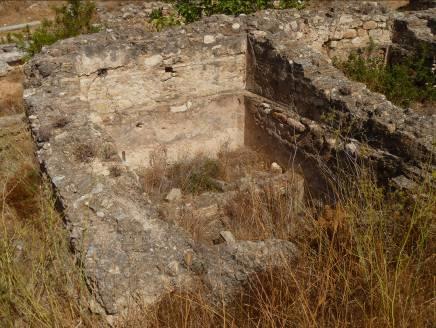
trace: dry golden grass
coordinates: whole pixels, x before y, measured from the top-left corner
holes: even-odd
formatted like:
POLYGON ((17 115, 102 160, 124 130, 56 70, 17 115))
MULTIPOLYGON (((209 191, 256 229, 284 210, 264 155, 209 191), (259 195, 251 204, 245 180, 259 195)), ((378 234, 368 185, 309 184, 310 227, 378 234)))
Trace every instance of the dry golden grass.
POLYGON ((229 230, 231 230, 237 239, 244 240, 262 240, 271 238, 288 239, 294 239, 296 230, 301 234, 310 227, 304 222, 312 222, 311 212, 304 203, 302 197, 303 191, 298 188, 303 188, 302 184, 297 183, 297 175, 293 176, 292 171, 288 171, 286 178, 269 180, 264 185, 260 186, 253 182, 249 183, 248 188, 244 190, 237 191, 236 195, 228 201, 225 211, 229 219, 227 224, 229 230))
POLYGON ((6 115, 14 114, 22 112, 24 107, 22 98, 23 88, 22 84, 23 82, 23 74, 20 68, 15 68, 14 70, 4 77, 0 77, 0 117, 6 115))
MULTIPOLYGON (((422 184, 414 193, 388 192, 377 186, 370 175, 361 172, 353 178, 344 178, 336 191, 338 202, 336 206, 326 207, 309 234, 298 240, 302 255, 298 264, 288 264, 281 268, 273 268, 252 276, 232 302, 225 305, 211 304, 202 290, 190 293, 180 291, 169 294, 154 306, 137 308, 127 313, 120 327, 343 327, 431 327, 435 325, 434 279, 436 272, 434 262, 435 237, 434 222, 436 207, 434 187, 430 181, 422 184)), ((28 133, 22 126, 8 133, 2 132, 0 143, 1 192, 0 291, 0 325, 26 327, 94 327, 102 325, 101 320, 89 314, 86 304, 88 294, 79 268, 70 254, 66 235, 45 183, 41 180, 32 153, 33 148, 28 133)), ((253 203, 241 203, 241 207, 250 213, 253 203)), ((276 200, 270 198, 266 203, 270 209, 276 200)), ((283 205, 279 202, 274 210, 278 211, 283 205)), ((276 224, 275 229, 280 230, 283 226, 276 224)))
MULTIPOLYGON (((318 327, 432 327, 436 324, 434 295, 436 267, 434 263, 436 199, 432 181, 426 181, 413 193, 394 192, 378 187, 371 175, 362 170, 355 175, 346 177, 336 186, 337 205, 325 208, 321 216, 317 218, 314 229, 297 243, 303 253, 297 265, 289 264, 281 268, 273 268, 252 276, 232 303, 224 305, 210 304, 201 292, 189 294, 178 292, 167 295, 156 305, 130 314, 124 327, 318 327)), ((240 205, 249 211, 250 203, 240 205)))
POLYGON ((0 327, 97 327, 100 321, 91 317, 86 306, 89 294, 84 282, 80 268, 76 264, 69 250, 67 234, 62 224, 62 219, 55 209, 50 190, 45 182, 40 176, 39 169, 33 157, 33 148, 29 133, 25 128, 23 123, 3 130, 0 139, 0 302, 0 327))
POLYGON ((187 193, 198 194, 207 191, 215 191, 219 189, 215 180, 230 182, 242 177, 251 172, 265 170, 268 168, 267 161, 256 152, 245 148, 230 151, 225 144, 222 148, 217 158, 211 158, 202 153, 198 153, 192 159, 182 158, 173 164, 168 164, 166 148, 160 147, 151 154, 150 167, 142 171, 145 191, 159 195, 167 193, 172 188, 180 188, 187 193))

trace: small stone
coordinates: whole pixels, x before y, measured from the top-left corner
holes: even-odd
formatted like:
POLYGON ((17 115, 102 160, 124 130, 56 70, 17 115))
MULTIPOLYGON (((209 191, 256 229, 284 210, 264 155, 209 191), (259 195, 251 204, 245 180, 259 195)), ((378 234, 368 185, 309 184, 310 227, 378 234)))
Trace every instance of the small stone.
POLYGON ((325 142, 329 150, 330 149, 335 149, 337 144, 337 140, 336 138, 328 137, 330 138, 325 138, 325 142))
POLYGON ((105 312, 101 305, 95 300, 92 297, 89 301, 88 306, 89 304, 89 310, 92 312, 90 313, 99 314, 104 314, 105 312))
POLYGON ((221 230, 220 235, 228 245, 236 244, 235 243, 236 241, 234 236, 233 235, 230 231, 222 231, 221 230))
POLYGON ((267 32, 260 30, 257 30, 250 32, 256 37, 260 38, 265 37, 267 36, 267 32))
POLYGON ((165 272, 171 276, 177 276, 180 270, 180 266, 178 261, 171 261, 167 266, 165 272))
POLYGON ((160 55, 155 55, 150 57, 149 57, 144 60, 144 65, 147 66, 151 67, 156 66, 162 62, 163 61, 163 57, 160 55))
POLYGON ((350 39, 351 39, 357 36, 357 34, 356 30, 352 29, 350 29, 348 30, 343 33, 343 38, 350 39))
POLYGON ((395 185, 401 189, 410 190, 412 190, 416 188, 417 184, 412 180, 411 180, 403 175, 399 176, 398 176, 392 179, 392 181, 395 185))
POLYGON ((170 111, 173 113, 177 113, 184 112, 190 109, 192 105, 192 104, 189 100, 187 103, 180 106, 172 106, 170 107, 170 111))
POLYGON ((184 252, 184 262, 187 268, 191 267, 193 259, 194 253, 192 249, 189 249, 184 252))
POLYGON ((291 29, 295 32, 298 31, 298 23, 296 21, 292 21, 290 24, 291 29))
POLYGON ((359 28, 357 31, 358 36, 361 37, 367 36, 367 31, 365 29, 359 28))
POLYGON ((351 95, 352 91, 351 87, 349 86, 344 85, 339 87, 339 92, 343 95, 351 95))
POLYGON ((306 129, 304 125, 298 121, 294 119, 290 118, 286 118, 288 119, 286 120, 289 125, 294 131, 295 132, 301 133, 305 131, 306 129))
POLYGON ((171 202, 177 202, 181 200, 182 198, 182 194, 181 189, 177 188, 172 188, 171 190, 165 198, 166 201, 171 202))
POLYGON ((352 23, 354 19, 352 15, 344 15, 340 16, 339 20, 339 24, 345 24, 352 23))
POLYGON ((382 36, 383 34, 383 30, 379 29, 373 29, 375 30, 370 30, 369 32, 369 36, 373 38, 378 38, 382 36))
POLYGON ((377 28, 377 23, 374 21, 368 21, 363 24, 363 29, 368 30, 377 28))
POLYGON ((394 133, 396 130, 396 125, 391 123, 392 124, 388 124, 386 125, 389 132, 390 133, 394 133))
POLYGON ((353 143, 349 143, 345 145, 345 148, 346 152, 352 155, 356 155, 357 153, 357 146, 353 143))
POLYGON ((239 30, 240 28, 240 24, 239 23, 236 23, 232 24, 232 29, 235 30, 239 30))
POLYGON ((274 161, 271 165, 271 169, 270 167, 272 173, 281 174, 283 173, 283 171, 280 165, 275 162, 274 161))
POLYGON ((206 44, 210 44, 215 43, 216 39, 215 36, 211 35, 205 35, 204 38, 204 43, 206 44))

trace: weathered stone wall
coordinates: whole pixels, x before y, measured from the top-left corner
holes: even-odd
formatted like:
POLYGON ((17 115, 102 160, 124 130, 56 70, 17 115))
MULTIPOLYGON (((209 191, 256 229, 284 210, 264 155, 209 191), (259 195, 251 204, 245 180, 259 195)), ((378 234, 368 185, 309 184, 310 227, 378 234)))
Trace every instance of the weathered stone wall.
MULTIPOLYGON (((405 174, 412 178, 423 168, 421 164, 431 158, 434 151, 432 141, 435 129, 435 121, 408 110, 396 107, 382 95, 370 92, 363 84, 347 80, 342 73, 328 63, 328 59, 299 42, 291 42, 283 44, 284 40, 276 38, 260 39, 249 38, 249 66, 247 80, 247 90, 288 106, 288 111, 297 113, 303 117, 314 121, 312 133, 316 136, 311 149, 302 149, 312 155, 319 155, 320 150, 337 151, 338 147, 343 150, 347 143, 356 145, 348 147, 354 149, 353 156, 358 156, 357 143, 365 143, 374 148, 374 153, 385 152, 386 158, 398 158, 397 162, 389 160, 390 164, 385 163, 386 169, 379 171, 383 177, 405 174), (328 127, 320 130, 320 124, 328 127)), ((365 151, 367 156, 372 152, 365 151)), ((293 139, 285 141, 293 143, 293 139)), ((382 162, 386 159, 379 158, 382 162)))
POLYGON ((338 40, 345 53, 354 47, 352 37, 366 21, 362 15, 370 15, 377 25, 372 24, 375 37, 387 38, 390 24, 378 25, 391 19, 391 13, 384 13, 370 4, 368 13, 351 8, 341 11, 268 11, 241 17, 214 16, 197 23, 154 34, 136 30, 106 32, 65 40, 45 49, 26 65, 25 101, 32 132, 38 147, 37 154, 43 168, 52 181, 64 213, 74 250, 82 255, 86 278, 96 297, 94 309, 110 315, 120 313, 135 296, 151 303, 165 292, 176 287, 188 287, 201 281, 212 287, 217 294, 230 291, 249 275, 271 259, 278 259, 283 250, 295 257, 297 250, 287 241, 239 242, 232 246, 213 246, 197 245, 182 230, 159 219, 157 208, 143 191, 133 168, 149 159, 142 151, 163 141, 175 144, 196 140, 206 148, 212 148, 208 141, 227 129, 234 129, 227 136, 247 142, 247 118, 240 115, 244 106, 256 123, 284 153, 285 161, 297 153, 301 162, 320 170, 332 159, 343 161, 365 160, 375 165, 381 178, 403 180, 425 175, 429 157, 434 161, 435 116, 425 117, 393 105, 382 95, 371 92, 362 84, 350 81, 333 66, 325 45, 338 40), (191 270, 184 261, 185 254, 191 254, 197 271, 191 270), (110 175, 112 167, 119 167, 120 175, 110 175), (384 15, 378 20, 373 15, 384 15), (335 30, 340 31, 335 41, 335 30))
POLYGON ((186 157, 206 148, 213 156, 219 149, 220 145, 228 141, 231 148, 242 145, 243 139, 239 131, 243 131, 242 123, 243 111, 236 96, 224 96, 244 90, 246 38, 240 36, 236 27, 233 36, 225 38, 215 35, 204 35, 197 38, 188 38, 185 30, 178 30, 178 48, 162 49, 162 45, 157 42, 147 44, 144 49, 133 48, 114 51, 116 59, 111 58, 111 53, 90 51, 78 56, 76 68, 80 75, 81 100, 88 102, 92 110, 89 118, 93 123, 103 126, 114 139, 117 149, 124 153, 125 162, 132 167, 148 166, 152 152, 164 145, 169 159, 174 162, 180 156, 186 157), (219 100, 217 94, 224 94, 219 100), (190 42, 185 47, 184 42, 190 42))
POLYGON ((414 53, 420 51, 422 55, 426 55, 431 65, 435 61, 436 47, 435 37, 436 25, 436 8, 431 8, 433 9, 424 10, 411 15, 399 15, 394 22, 393 34, 392 38, 393 44, 393 48, 390 55, 390 60, 394 62, 401 61, 401 59, 414 53))

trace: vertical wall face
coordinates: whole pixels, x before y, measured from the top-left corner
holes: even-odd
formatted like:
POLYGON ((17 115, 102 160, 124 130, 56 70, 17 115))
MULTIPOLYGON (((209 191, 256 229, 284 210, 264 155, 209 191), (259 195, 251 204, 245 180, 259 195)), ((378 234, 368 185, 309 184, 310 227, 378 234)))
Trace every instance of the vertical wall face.
POLYGON ((245 88, 245 38, 237 37, 220 46, 197 49, 194 47, 172 54, 139 55, 129 60, 127 55, 119 54, 112 67, 103 71, 95 68, 96 59, 80 59, 80 70, 84 72, 80 78, 81 98, 89 103, 89 120, 103 128, 113 138, 120 153, 124 152, 127 164, 132 167, 145 167, 149 165, 151 155, 158 149, 166 151, 168 161, 173 162, 182 157, 187 158, 201 151, 213 156, 218 152, 220 147, 225 143, 231 148, 243 145, 244 119, 243 100, 238 94, 245 88))
POLYGON ((212 157, 216 155, 223 145, 227 145, 231 150, 244 145, 244 106, 242 97, 235 94, 222 94, 217 96, 199 97, 180 106, 161 105, 150 110, 137 113, 123 120, 123 124, 107 126, 106 129, 116 142, 118 149, 126 153, 126 163, 133 168, 150 166, 153 156, 164 151, 168 162, 172 163, 178 160, 188 159, 197 154, 202 153, 212 157))
POLYGON ((293 63, 279 54, 275 48, 267 41, 260 42, 253 39, 249 39, 247 53, 247 90, 261 96, 285 105, 290 106, 289 109, 295 111, 301 115, 313 119, 318 120, 322 114, 329 108, 329 103, 325 96, 312 86, 309 81, 305 78, 303 68, 300 64, 293 63))

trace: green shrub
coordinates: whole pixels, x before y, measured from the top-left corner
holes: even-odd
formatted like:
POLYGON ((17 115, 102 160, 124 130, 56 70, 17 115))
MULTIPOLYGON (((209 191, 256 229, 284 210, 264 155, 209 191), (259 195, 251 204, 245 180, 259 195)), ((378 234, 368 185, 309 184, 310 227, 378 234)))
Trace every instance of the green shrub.
MULTIPOLYGON (((190 23, 200 19, 201 17, 216 14, 238 15, 251 13, 260 10, 274 8, 274 0, 169 0, 168 2, 173 3, 177 12, 183 19, 185 23, 190 23)), ((280 0, 279 5, 280 9, 295 8, 299 9, 303 8, 305 4, 308 0, 280 0)))
POLYGON ((431 65, 428 61, 428 51, 425 47, 421 47, 414 55, 404 59, 401 63, 389 64, 385 64, 384 58, 374 55, 373 49, 369 49, 366 54, 360 53, 354 53, 349 56, 348 60, 342 61, 334 60, 335 65, 342 70, 350 78, 357 81, 365 83, 370 90, 384 94, 391 101, 395 104, 400 106, 407 107, 414 102, 419 102, 436 101, 436 80, 434 72, 432 72, 431 65))
POLYGON ((39 53, 44 46, 52 44, 59 40, 83 34, 97 32, 98 28, 93 25, 92 21, 95 14, 95 4, 89 0, 68 0, 68 3, 60 7, 54 7, 55 13, 55 18, 53 21, 45 19, 39 27, 32 33, 28 28, 25 36, 22 34, 14 34, 13 39, 28 53, 28 57, 31 57, 37 53, 39 53))
POLYGON ((173 14, 166 16, 163 13, 163 8, 159 8, 157 9, 153 9, 150 15, 150 21, 157 31, 159 31, 166 27, 168 27, 178 25, 181 23, 179 19, 173 14))

